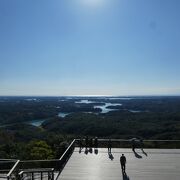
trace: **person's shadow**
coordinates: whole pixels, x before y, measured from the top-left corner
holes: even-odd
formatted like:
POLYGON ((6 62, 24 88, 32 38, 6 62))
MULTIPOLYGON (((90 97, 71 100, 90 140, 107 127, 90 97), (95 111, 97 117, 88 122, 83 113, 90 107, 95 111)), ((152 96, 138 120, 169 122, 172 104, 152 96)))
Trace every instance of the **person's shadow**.
POLYGON ((114 157, 110 151, 109 153, 108 151, 109 159, 113 160, 114 158, 114 157))
POLYGON ((79 149, 79 153, 81 153, 83 148, 81 146, 79 149))
POLYGON ((136 152, 136 151, 133 151, 136 158, 141 159, 143 157, 136 152))
POLYGON ((92 148, 89 148, 89 152, 92 153, 93 152, 92 148))
POLYGON ((125 171, 123 174, 122 172, 123 180, 130 180, 129 175, 128 177, 125 171))
POLYGON ((148 156, 146 152, 145 152, 143 148, 142 149, 141 148, 142 152, 145 156, 148 156))
POLYGON ((86 147, 84 154, 85 153, 87 155, 89 151, 86 147))
POLYGON ((97 156, 98 152, 98 149, 94 149, 94 152, 97 156))

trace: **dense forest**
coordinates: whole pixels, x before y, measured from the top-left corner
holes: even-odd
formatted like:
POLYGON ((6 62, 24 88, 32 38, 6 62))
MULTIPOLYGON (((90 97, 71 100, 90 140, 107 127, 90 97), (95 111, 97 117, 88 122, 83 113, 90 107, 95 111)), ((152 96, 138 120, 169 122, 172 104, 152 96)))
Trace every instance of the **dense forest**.
POLYGON ((59 158, 60 156, 73 138, 85 136, 111 138, 124 138, 129 139, 135 137, 146 139, 180 139, 180 97, 130 97, 126 98, 122 97, 0 97, 0 158, 36 159, 44 159, 59 158), (35 126, 29 122, 34 120, 43 120, 42 124, 35 126), (58 113, 67 113, 66 116, 61 117, 58 113), (104 107, 106 111, 103 113, 104 107))

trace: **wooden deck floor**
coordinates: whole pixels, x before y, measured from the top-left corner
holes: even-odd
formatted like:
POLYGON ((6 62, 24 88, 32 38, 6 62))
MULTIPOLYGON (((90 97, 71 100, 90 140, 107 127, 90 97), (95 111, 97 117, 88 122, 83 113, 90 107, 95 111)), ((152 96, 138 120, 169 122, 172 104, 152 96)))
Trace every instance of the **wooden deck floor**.
POLYGON ((131 149, 112 149, 112 153, 113 159, 110 159, 106 149, 102 148, 98 149, 98 154, 94 154, 94 149, 92 153, 85 154, 84 148, 80 154, 78 150, 80 149, 76 148, 61 174, 58 180, 180 180, 180 150, 156 149, 150 149, 144 150, 147 154, 144 153, 140 150, 136 150, 137 154, 134 154, 131 149), (127 171, 126 169, 127 176, 123 178, 119 161, 120 156, 123 152, 127 159, 127 171))

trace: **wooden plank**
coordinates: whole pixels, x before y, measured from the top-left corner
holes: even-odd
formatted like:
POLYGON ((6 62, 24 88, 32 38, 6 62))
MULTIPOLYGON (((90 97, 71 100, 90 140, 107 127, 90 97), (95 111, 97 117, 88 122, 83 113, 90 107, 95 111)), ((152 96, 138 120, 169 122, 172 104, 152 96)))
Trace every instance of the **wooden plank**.
POLYGON ((84 150, 80 153, 77 147, 59 177, 59 180, 129 180, 146 180, 169 180, 171 179, 176 180, 180 179, 180 149, 148 149, 144 151, 148 154, 147 155, 140 150, 136 150, 138 154, 134 154, 131 149, 112 149, 113 160, 110 159, 108 154, 107 149, 103 148, 98 149, 98 154, 95 154, 94 151, 85 155, 84 150), (120 165, 119 159, 122 153, 124 153, 127 159, 127 177, 123 178, 120 165))

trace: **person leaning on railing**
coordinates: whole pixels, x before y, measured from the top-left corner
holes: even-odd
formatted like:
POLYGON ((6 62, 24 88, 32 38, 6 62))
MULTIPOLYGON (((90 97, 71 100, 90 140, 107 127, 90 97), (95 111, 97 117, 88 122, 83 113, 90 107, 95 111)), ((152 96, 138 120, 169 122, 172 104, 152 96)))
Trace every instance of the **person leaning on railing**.
POLYGON ((85 144, 86 150, 88 147, 88 145, 89 141, 88 143, 89 139, 87 135, 86 137, 85 140, 85 144))
POLYGON ((98 138, 96 136, 94 140, 94 146, 96 150, 98 147, 98 138))

